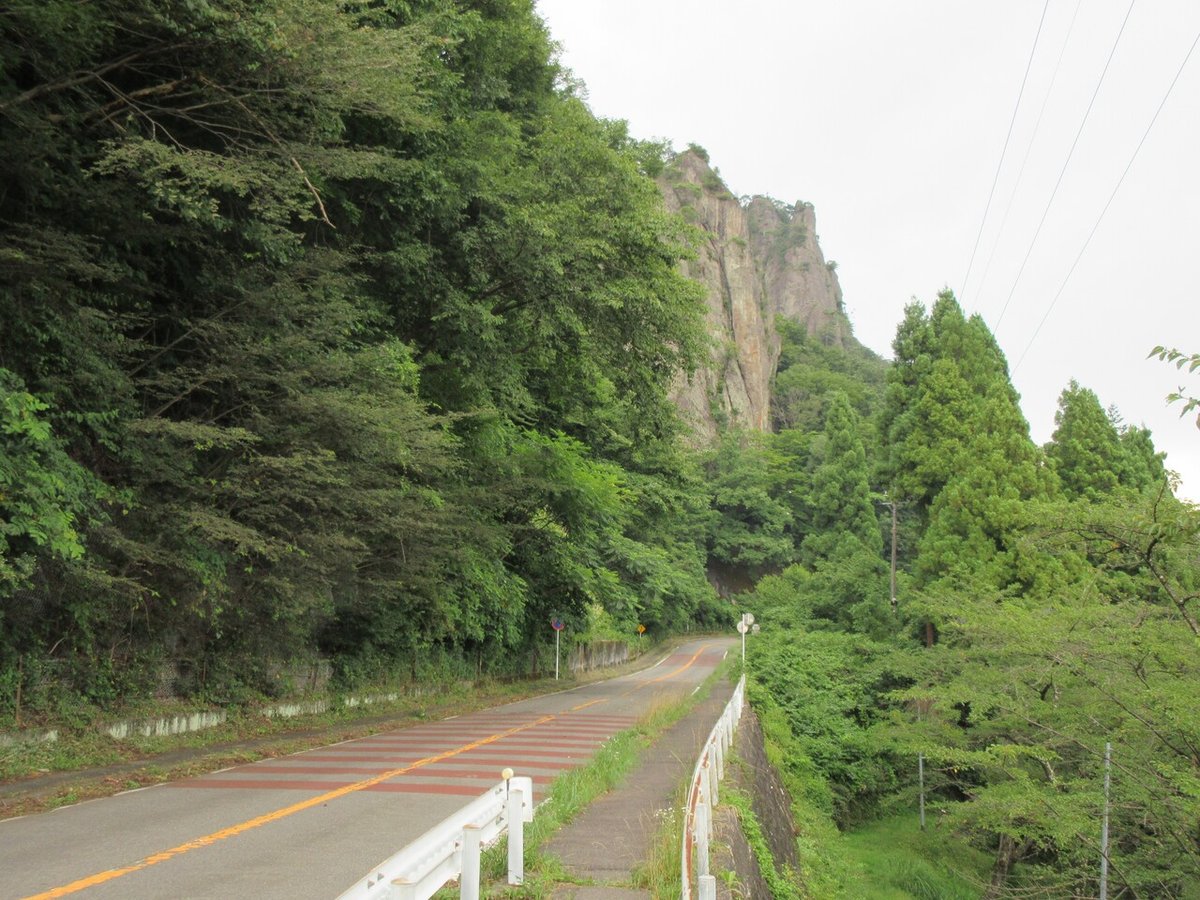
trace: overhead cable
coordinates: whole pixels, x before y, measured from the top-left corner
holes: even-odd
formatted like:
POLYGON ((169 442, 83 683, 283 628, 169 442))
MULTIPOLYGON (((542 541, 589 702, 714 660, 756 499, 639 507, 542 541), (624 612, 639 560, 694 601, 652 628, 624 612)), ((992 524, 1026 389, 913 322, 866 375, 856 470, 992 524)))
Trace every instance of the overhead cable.
POLYGON ((1064 290, 1124 181, 1155 123, 1192 55, 1200 41, 1200 33, 1197 34, 1153 115, 1135 149, 1062 283, 1052 299, 1036 329, 1026 345, 1013 369, 1014 374, 1028 352, 1064 290))
POLYGON ((1010 195, 984 270, 979 281, 976 293, 982 296, 982 290, 987 281, 995 255, 1003 235, 1016 197, 1019 191, 1031 152, 1036 142, 1048 103, 1053 91, 1083 0, 1077 0, 1056 64, 1046 91, 1028 144, 1019 169, 1017 177, 1010 195))
POLYGON ((965 293, 970 275, 1002 168, 1019 110, 1029 74, 1044 23, 1050 0, 1046 0, 1041 16, 1027 63, 1002 150, 981 221, 966 273, 960 287, 959 297, 960 303, 965 293))
POLYGON ((1047 203, 998 318, 992 327, 993 334, 997 331, 1009 306, 1058 191, 1105 78, 1122 36, 1136 0, 1131 1, 1094 90, 1090 101, 1086 109, 1053 190, 1047 203))

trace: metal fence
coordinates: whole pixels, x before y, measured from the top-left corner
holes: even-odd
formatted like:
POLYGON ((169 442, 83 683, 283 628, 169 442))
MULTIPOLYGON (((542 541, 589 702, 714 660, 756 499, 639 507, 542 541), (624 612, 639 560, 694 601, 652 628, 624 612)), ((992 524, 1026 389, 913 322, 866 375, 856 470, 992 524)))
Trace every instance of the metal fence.
POLYGON ((501 782, 380 864, 341 896, 337 900, 426 900, 453 878, 460 878, 462 899, 475 900, 480 896, 480 850, 508 833, 508 884, 523 884, 523 825, 533 819, 532 778, 513 777, 501 782))
POLYGON ((681 897, 685 900, 692 898, 692 883, 694 875, 699 900, 716 900, 716 881, 709 871, 709 843, 712 837, 713 811, 718 802, 720 781, 724 774, 724 762, 740 718, 745 700, 745 675, 739 681, 732 696, 701 750, 693 774, 687 794, 681 852, 681 897))

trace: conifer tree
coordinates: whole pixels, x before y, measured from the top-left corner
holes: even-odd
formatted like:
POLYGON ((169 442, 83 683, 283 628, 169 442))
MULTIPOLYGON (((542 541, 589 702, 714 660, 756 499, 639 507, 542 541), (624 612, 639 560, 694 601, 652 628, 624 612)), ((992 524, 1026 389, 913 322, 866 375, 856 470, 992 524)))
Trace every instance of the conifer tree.
POLYGON ((1055 417, 1056 428, 1046 449, 1046 455, 1057 474, 1064 493, 1068 498, 1095 500, 1113 492, 1121 481, 1120 476, 1127 466, 1126 454, 1117 430, 1094 392, 1072 379, 1060 396, 1055 417))
POLYGON ((817 462, 811 477, 811 493, 813 540, 806 540, 809 554, 815 553, 817 543, 831 536, 851 536, 873 553, 880 554, 882 543, 878 520, 873 507, 869 482, 869 473, 861 435, 861 424, 846 395, 836 391, 826 399, 823 437, 813 452, 817 462))
POLYGON ((811 615, 868 634, 888 634, 893 627, 889 620, 890 602, 886 585, 886 569, 881 556, 882 540, 868 479, 869 474, 858 417, 845 394, 836 391, 826 399, 824 430, 814 443, 809 496, 812 530, 803 540, 800 560, 812 570, 805 597, 811 615))

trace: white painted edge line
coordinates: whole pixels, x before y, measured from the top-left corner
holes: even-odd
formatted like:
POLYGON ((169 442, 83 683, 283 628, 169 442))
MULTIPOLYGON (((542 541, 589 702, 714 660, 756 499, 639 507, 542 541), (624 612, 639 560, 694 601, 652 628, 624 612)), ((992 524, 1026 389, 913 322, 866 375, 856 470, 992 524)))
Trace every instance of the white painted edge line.
MULTIPOLYGON (((152 788, 162 786, 159 784, 152 785, 148 785, 126 790, 118 793, 112 796, 121 796, 138 793, 144 791, 149 790, 152 788)), ((221 770, 225 772, 229 770, 221 770)))

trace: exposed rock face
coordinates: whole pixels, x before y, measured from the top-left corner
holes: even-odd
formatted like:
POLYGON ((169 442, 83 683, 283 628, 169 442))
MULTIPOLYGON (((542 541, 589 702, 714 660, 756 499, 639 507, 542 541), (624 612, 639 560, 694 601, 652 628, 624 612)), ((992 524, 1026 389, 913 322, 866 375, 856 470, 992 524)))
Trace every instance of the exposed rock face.
POLYGON ((700 152, 689 150, 680 154, 659 181, 667 207, 702 229, 705 237, 697 248, 697 259, 683 263, 683 272, 706 287, 709 332, 713 339, 709 366, 678 383, 672 395, 701 443, 709 443, 725 423, 765 432, 770 424, 770 387, 779 357, 780 341, 774 325, 780 315, 804 323, 809 333, 839 346, 852 339, 850 325, 843 312, 841 290, 832 265, 827 265, 816 239, 813 207, 800 202, 791 208, 765 197, 756 197, 744 205, 731 194, 700 152))

